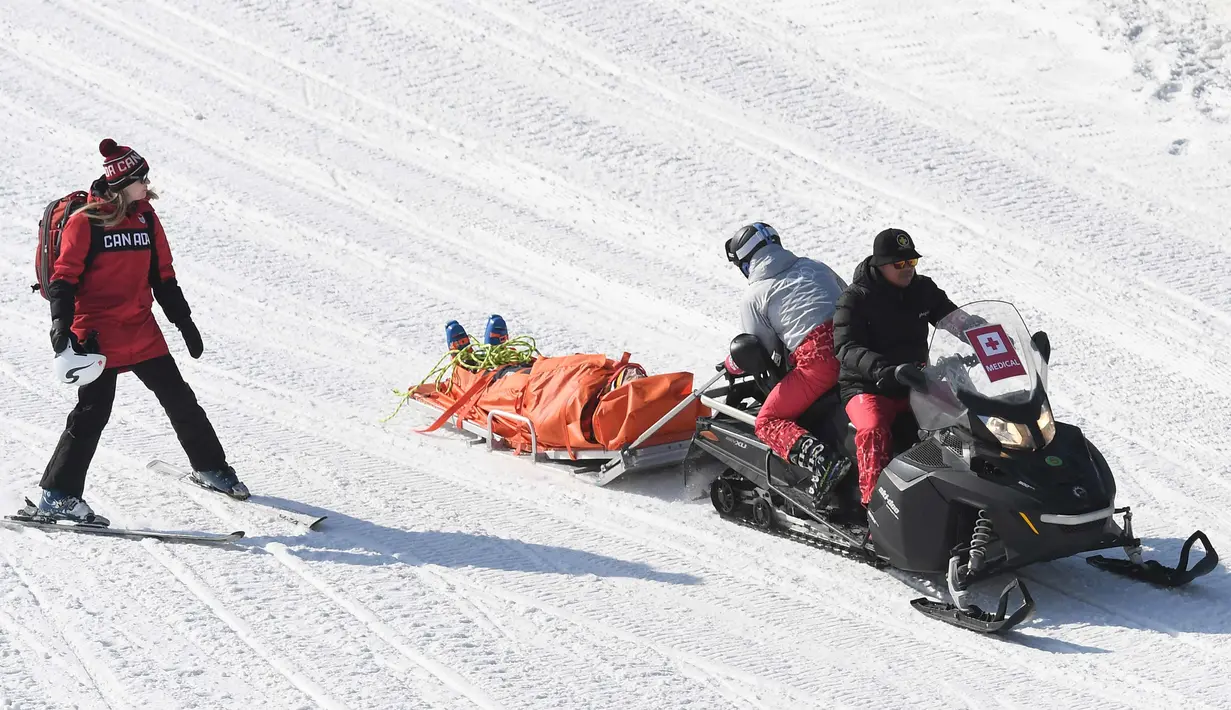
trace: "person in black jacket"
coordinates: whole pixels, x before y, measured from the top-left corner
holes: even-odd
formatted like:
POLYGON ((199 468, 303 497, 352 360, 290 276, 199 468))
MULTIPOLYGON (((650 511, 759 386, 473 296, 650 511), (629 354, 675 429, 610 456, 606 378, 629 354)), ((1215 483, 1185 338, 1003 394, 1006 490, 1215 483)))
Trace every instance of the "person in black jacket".
POLYGON ((927 363, 929 323, 933 325, 958 308, 930 278, 917 274, 915 268, 920 256, 908 232, 890 227, 874 237, 873 254, 858 265, 852 282, 839 299, 834 317, 834 341, 840 363, 839 386, 847 414, 857 431, 855 439, 862 505, 868 506, 880 471, 887 465, 892 453, 891 427, 896 417, 908 409, 910 386, 925 387, 925 379, 921 369, 927 363))

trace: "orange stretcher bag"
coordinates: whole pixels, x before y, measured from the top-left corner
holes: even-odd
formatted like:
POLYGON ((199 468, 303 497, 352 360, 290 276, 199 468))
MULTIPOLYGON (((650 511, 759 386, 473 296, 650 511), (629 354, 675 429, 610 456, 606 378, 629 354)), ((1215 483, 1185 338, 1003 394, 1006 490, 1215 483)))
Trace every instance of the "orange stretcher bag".
MULTIPOLYGON (((692 393, 692 373, 682 372, 649 376, 612 388, 625 368, 634 367, 626 352, 619 362, 602 355, 588 354, 537 358, 530 367, 518 366, 476 373, 458 367, 446 383, 420 385, 411 395, 445 410, 424 432, 433 431, 454 417, 488 427, 488 414, 495 410, 522 416, 532 422, 539 447, 569 450, 614 450, 630 443, 692 393)), ((708 410, 696 400, 665 424, 645 443, 652 444, 691 438, 697 417, 708 415, 708 410)), ((491 430, 520 452, 531 449, 530 428, 522 421, 496 416, 491 430)))
MULTIPOLYGON (((688 372, 677 372, 650 376, 632 381, 602 395, 592 417, 594 439, 606 449, 615 450, 633 442, 674 407, 690 395, 693 387, 693 374, 688 372)), ((710 412, 698 399, 657 430, 644 444, 651 445, 692 438, 698 417, 709 416, 710 412)))

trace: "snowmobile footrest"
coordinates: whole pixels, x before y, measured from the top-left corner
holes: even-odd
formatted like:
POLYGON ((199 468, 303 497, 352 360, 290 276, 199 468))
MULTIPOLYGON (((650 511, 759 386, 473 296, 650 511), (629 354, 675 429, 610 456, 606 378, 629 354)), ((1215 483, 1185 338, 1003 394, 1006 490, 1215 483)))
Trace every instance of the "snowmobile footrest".
POLYGON ((1162 587, 1178 587, 1210 572, 1217 566, 1219 558, 1206 535, 1201 531, 1196 531, 1182 546, 1178 567, 1170 568, 1152 560, 1139 564, 1127 560, 1106 558, 1100 554, 1087 558, 1087 562, 1096 567, 1119 575, 1146 582, 1162 587), (1201 542, 1205 552, 1201 560, 1189 569, 1188 564, 1192 546, 1197 541, 1201 542))
POLYGON ((984 612, 976 605, 964 610, 952 604, 937 602, 922 598, 912 600, 911 605, 925 615, 968 630, 986 634, 997 634, 1005 632, 1031 617, 1035 608, 1035 603, 1025 584, 1016 578, 1005 587, 1000 596, 997 610, 993 613, 984 612), (1022 596, 1022 605, 1010 614, 1007 615, 1010 594, 1016 587, 1022 596))

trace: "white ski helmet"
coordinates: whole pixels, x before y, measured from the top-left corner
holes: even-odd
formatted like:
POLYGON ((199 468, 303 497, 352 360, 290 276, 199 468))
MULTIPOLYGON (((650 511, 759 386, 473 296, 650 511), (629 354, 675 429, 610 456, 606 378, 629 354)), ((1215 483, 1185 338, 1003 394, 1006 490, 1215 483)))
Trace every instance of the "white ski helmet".
POLYGON ((61 383, 82 386, 89 384, 97 379, 105 369, 107 357, 100 353, 80 353, 70 346, 55 355, 53 362, 53 369, 57 380, 61 383))

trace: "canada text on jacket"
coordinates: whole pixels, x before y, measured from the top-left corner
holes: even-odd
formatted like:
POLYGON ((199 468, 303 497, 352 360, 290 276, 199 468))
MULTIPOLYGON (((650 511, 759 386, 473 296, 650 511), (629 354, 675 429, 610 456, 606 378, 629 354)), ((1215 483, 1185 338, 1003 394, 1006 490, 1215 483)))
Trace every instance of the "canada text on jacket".
POLYGON ((151 246, 150 235, 148 231, 142 231, 140 232, 124 232, 108 233, 103 235, 103 250, 117 250, 138 248, 151 246))

